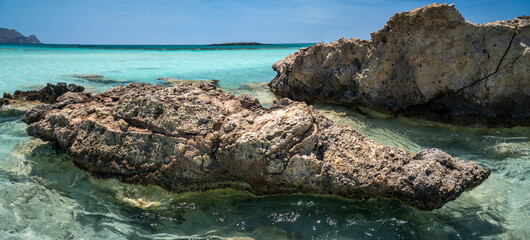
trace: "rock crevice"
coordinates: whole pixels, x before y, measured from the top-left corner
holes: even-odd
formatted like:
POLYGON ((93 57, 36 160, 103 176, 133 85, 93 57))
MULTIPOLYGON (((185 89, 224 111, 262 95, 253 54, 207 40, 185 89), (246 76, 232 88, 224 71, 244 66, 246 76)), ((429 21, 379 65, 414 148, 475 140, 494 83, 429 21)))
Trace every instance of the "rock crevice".
POLYGON ((498 73, 500 68, 502 64, 504 59, 508 53, 510 49, 514 39, 517 33, 517 26, 515 26, 515 29, 512 37, 506 48, 506 50, 500 60, 494 72, 491 73, 484 77, 479 79, 468 85, 461 88, 454 93, 459 93, 463 91, 463 90, 474 86, 480 82, 486 79, 487 79, 493 75, 498 73))

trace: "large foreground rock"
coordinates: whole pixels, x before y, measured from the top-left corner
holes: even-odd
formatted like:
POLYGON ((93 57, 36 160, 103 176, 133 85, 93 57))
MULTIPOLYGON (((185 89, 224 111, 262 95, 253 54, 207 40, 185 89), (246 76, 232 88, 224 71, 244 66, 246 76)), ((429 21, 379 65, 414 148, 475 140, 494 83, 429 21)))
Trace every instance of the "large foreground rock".
POLYGON ((433 4, 413 11, 399 13, 393 16, 384 28, 372 34, 372 40, 344 39, 327 44, 320 43, 294 53, 274 64, 273 69, 279 72, 269 85, 274 92, 282 96, 305 101, 324 101, 354 106, 365 105, 381 111, 459 124, 508 126, 515 125, 530 125, 530 49, 530 16, 525 16, 506 21, 482 24, 475 24, 466 21, 453 5, 433 4))
POLYGON ((66 92, 52 107, 38 107, 27 113, 24 120, 28 125, 27 134, 55 143, 56 147, 67 152, 76 165, 99 177, 115 177, 126 182, 145 184, 156 184, 177 192, 229 187, 249 191, 256 194, 291 193, 328 193, 356 199, 379 197, 398 199, 420 209, 428 210, 438 208, 457 197, 464 191, 480 184, 489 176, 490 171, 472 162, 455 159, 438 149, 427 149, 414 156, 405 151, 381 145, 370 140, 348 127, 337 125, 306 104, 285 99, 277 100, 270 109, 262 108, 258 100, 246 94, 236 97, 232 94, 223 92, 211 83, 183 83, 171 88, 146 84, 131 84, 126 87, 121 86, 100 94, 66 92))

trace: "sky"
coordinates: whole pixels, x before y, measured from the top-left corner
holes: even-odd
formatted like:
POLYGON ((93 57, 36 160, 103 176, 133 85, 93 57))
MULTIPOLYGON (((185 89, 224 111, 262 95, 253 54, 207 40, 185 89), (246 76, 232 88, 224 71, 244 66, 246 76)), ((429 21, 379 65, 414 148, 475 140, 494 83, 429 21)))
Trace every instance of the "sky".
MULTIPOLYGON (((269 1, 247 0, 87 0, 0 0, 0 27, 15 29, 25 35, 35 34, 42 43, 67 44, 201 44, 250 41, 266 43, 309 43, 334 41, 342 37, 369 39, 370 33, 381 29, 395 12, 410 11, 418 7, 430 5, 431 1, 397 0, 349 0, 279 0, 269 1)), ((445 3, 453 3, 468 21, 482 23, 509 19, 523 15, 530 15, 530 0, 503 1, 479 0, 460 0, 445 3)))

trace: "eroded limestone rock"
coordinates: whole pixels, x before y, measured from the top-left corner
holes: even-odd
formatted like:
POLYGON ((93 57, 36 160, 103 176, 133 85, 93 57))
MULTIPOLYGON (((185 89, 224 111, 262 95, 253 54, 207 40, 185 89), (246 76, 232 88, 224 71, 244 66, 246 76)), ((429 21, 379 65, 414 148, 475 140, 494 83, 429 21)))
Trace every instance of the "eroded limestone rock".
POLYGON ((328 44, 322 43, 303 49, 286 57, 272 66, 279 73, 269 84, 272 90, 279 95, 297 100, 330 102, 354 106, 368 106, 381 111, 445 122, 469 125, 495 125, 499 126, 530 125, 530 30, 530 16, 524 16, 509 20, 483 24, 475 24, 466 21, 453 5, 433 4, 410 11, 395 14, 382 29, 372 34, 372 40, 350 39, 342 39, 328 44))
POLYGON ((126 182, 145 184, 155 184, 177 192, 229 187, 248 191, 257 194, 292 193, 296 192, 307 193, 336 194, 349 198, 362 199, 377 197, 394 198, 421 209, 428 210, 438 208, 457 197, 464 191, 480 184, 489 176, 491 171, 472 162, 455 159, 438 149, 427 149, 414 156, 405 151, 381 145, 370 140, 350 128, 336 124, 305 103, 282 99, 274 102, 270 109, 264 109, 256 99, 246 94, 236 97, 232 94, 223 92, 211 83, 182 83, 172 88, 146 84, 130 84, 126 87, 120 86, 99 94, 69 92, 60 97, 55 105, 38 107, 27 113, 24 120, 28 125, 27 131, 29 135, 55 142, 57 147, 67 152, 76 165, 99 177, 114 177, 126 182))

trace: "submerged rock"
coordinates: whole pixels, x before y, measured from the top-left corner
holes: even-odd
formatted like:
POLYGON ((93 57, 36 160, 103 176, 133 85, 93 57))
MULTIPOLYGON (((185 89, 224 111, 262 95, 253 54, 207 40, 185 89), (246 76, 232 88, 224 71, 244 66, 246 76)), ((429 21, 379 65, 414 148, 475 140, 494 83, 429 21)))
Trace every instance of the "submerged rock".
POLYGON ((281 99, 273 93, 267 85, 269 83, 257 82, 252 82, 250 83, 243 83, 238 86, 222 86, 223 90, 230 92, 237 96, 245 93, 249 94, 258 99, 263 106, 269 108, 275 100, 281 99))
POLYGON ((73 74, 72 77, 76 78, 83 79, 90 82, 106 84, 121 83, 121 84, 130 83, 130 81, 124 81, 115 79, 107 78, 103 75, 97 74, 73 74))
POLYGON ((81 93, 67 93, 60 97, 57 103, 48 107, 38 107, 27 113, 24 120, 28 125, 27 131, 29 135, 54 142, 57 148, 66 151, 76 165, 99 177, 115 177, 125 182, 158 185, 177 192, 202 190, 227 187, 249 191, 256 194, 293 193, 308 193, 335 194, 349 198, 364 199, 375 197, 394 198, 421 209, 428 210, 438 208, 457 197, 464 191, 480 184, 489 176, 491 171, 472 162, 455 159, 438 149, 427 149, 414 156, 405 151, 381 145, 370 140, 350 128, 336 124, 305 103, 282 99, 274 102, 270 109, 263 108, 258 100, 246 94, 236 97, 232 94, 223 92, 211 83, 183 83, 171 88, 147 84, 130 84, 126 87, 120 86, 99 94, 81 93))
POLYGON ((12 99, 8 100, 4 98, 0 98, 0 115, 7 116, 14 116, 21 115, 34 108, 40 105, 44 104, 43 102, 37 101, 12 100, 12 99), (3 100, 5 100, 6 101, 2 104, 3 100))
POLYGON ((501 126, 530 125, 530 34, 530 16, 524 16, 509 20, 483 24, 475 24, 466 21, 453 5, 433 4, 410 11, 399 13, 393 16, 384 28, 372 34, 372 40, 344 39, 327 44, 321 43, 303 49, 286 57, 273 65, 273 69, 277 71, 277 76, 269 83, 272 91, 282 96, 298 100, 330 102, 353 106, 367 106, 380 111, 457 124, 501 126))
POLYGON ((194 79, 182 79, 170 77, 160 77, 156 79, 159 80, 164 81, 164 84, 162 85, 171 86, 175 86, 182 83, 195 83, 210 82, 216 85, 218 84, 219 80, 211 79, 213 80, 194 79))

